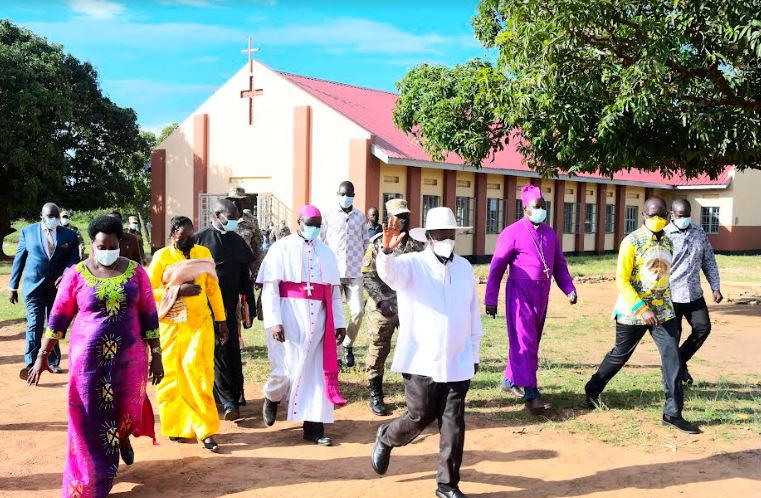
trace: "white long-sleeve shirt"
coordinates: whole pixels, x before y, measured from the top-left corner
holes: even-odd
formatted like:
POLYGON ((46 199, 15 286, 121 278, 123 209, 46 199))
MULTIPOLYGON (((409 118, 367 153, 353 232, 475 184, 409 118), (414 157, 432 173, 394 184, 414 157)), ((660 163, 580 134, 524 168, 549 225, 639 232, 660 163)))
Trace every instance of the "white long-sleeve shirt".
POLYGON ((379 277, 397 293, 400 327, 392 367, 392 371, 431 377, 436 382, 456 382, 471 379, 474 375, 474 364, 479 363, 479 352, 482 330, 476 280, 470 262, 455 254, 451 262, 443 265, 430 248, 421 252, 404 254, 399 256, 387 255, 381 251, 377 256, 376 265, 379 277))

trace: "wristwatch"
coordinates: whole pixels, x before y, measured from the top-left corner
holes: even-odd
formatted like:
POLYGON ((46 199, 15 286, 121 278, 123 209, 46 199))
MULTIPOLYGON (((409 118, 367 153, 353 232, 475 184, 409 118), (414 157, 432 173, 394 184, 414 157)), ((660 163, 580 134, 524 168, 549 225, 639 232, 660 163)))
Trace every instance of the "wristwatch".
POLYGON ((151 353, 155 355, 159 355, 162 353, 162 349, 161 346, 155 346, 150 348, 151 353))

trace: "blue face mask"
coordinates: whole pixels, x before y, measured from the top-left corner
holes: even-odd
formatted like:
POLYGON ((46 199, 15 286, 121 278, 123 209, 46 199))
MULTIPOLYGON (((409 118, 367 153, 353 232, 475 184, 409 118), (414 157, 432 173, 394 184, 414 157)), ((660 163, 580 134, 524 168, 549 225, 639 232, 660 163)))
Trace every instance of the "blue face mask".
POLYGON ((686 217, 684 218, 674 218, 673 221, 674 224, 678 229, 683 230, 687 229, 690 225, 691 223, 691 219, 690 217, 686 217))
POLYGON ((339 204, 343 209, 347 209, 353 205, 354 196, 351 197, 344 195, 343 196, 339 196, 339 204))
POLYGON ((547 216, 547 211, 548 210, 544 209, 535 208, 531 210, 531 215, 529 215, 529 219, 532 223, 537 224, 544 222, 547 216))
POLYGON ((315 240, 319 235, 322 227, 318 227, 307 225, 302 225, 302 229, 301 232, 304 239, 310 241, 315 240))
POLYGON ((227 233, 236 231, 238 227, 238 220, 231 219, 229 220, 228 220, 226 224, 222 226, 223 230, 227 233))

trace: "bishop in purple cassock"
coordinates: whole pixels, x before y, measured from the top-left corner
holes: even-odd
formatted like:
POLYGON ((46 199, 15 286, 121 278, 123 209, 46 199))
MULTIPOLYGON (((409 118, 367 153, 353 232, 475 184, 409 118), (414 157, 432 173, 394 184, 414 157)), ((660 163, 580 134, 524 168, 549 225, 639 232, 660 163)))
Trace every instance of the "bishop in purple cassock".
POLYGON ((541 398, 537 385, 538 349, 545 321, 552 278, 567 296, 571 304, 576 304, 577 294, 561 246, 554 230, 543 222, 547 217, 546 204, 538 187, 529 184, 522 187, 521 194, 525 216, 504 229, 499 236, 491 262, 485 297, 486 314, 496 318, 499 291, 506 268, 510 266, 505 293, 507 331, 509 343, 508 359, 504 376, 503 389, 525 399, 527 408, 534 414, 541 414, 550 409, 550 405, 541 398))

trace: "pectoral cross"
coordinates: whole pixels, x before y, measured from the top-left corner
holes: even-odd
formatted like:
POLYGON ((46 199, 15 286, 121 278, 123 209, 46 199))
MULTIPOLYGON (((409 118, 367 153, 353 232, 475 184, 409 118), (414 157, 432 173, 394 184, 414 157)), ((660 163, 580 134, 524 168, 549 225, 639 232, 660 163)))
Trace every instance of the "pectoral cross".
POLYGON ((311 283, 312 282, 307 282, 307 285, 303 288, 307 291, 307 295, 310 296, 312 296, 312 292, 314 289, 314 288, 311 283))
POLYGON ((543 271, 547 279, 550 279, 550 270, 545 264, 544 266, 543 271))

